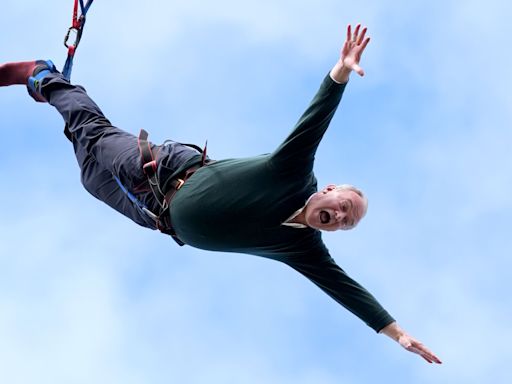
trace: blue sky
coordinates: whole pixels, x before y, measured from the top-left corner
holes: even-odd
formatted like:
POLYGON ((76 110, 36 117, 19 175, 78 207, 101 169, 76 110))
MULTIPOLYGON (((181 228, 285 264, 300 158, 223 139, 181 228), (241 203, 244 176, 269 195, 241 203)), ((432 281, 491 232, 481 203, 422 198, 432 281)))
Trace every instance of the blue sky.
MULTIPOLYGON (((431 366, 365 326, 301 276, 281 264, 246 255, 213 253, 178 247, 163 235, 139 228, 83 191, 71 148, 62 134, 62 119, 50 106, 33 103, 22 87, 2 88, 0 94, 4 144, 0 156, 2 214, 0 223, 0 381, 8 383, 341 383, 510 383, 511 285, 512 144, 510 22, 511 4, 504 1, 338 1, 148 1, 95 0, 77 57, 72 80, 84 86, 114 124, 134 133, 145 127, 156 142, 169 138, 202 144, 207 138, 212 158, 249 156, 272 151, 289 132, 338 56, 347 23, 363 22, 373 38, 362 61, 367 77, 352 77, 339 110, 318 152, 315 170, 320 183, 353 183, 368 193, 369 213, 356 230, 323 236, 332 254, 343 268, 370 290, 406 330, 429 346, 445 363, 441 366, 431 366)), ((46 2, 2 0, 0 62, 49 57, 62 67, 66 53, 61 41, 70 21, 72 0, 46 2)))

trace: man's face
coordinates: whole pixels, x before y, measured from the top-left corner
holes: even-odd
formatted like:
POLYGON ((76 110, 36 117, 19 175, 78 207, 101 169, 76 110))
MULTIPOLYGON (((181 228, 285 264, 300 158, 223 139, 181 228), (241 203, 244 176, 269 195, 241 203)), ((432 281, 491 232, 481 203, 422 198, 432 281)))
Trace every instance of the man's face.
POLYGON ((351 190, 337 190, 335 185, 328 185, 325 189, 316 193, 308 203, 305 209, 305 219, 308 226, 316 229, 329 231, 342 230, 346 230, 354 228, 364 215, 366 207, 363 199, 355 192, 351 190))

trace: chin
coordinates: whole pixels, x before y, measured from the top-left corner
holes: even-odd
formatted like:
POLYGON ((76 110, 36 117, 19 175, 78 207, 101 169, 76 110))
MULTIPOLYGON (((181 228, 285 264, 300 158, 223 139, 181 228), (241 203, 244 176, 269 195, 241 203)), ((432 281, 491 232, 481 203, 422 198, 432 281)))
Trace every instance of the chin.
POLYGON ((308 226, 317 230, 329 232, 333 232, 337 230, 337 228, 327 227, 325 227, 323 223, 318 223, 320 224, 308 224, 308 226))

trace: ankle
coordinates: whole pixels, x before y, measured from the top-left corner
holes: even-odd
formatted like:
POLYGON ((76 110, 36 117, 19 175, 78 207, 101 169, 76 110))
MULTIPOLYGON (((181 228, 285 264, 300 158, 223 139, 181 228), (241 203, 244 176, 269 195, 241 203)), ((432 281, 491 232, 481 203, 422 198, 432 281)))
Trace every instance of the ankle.
POLYGON ((0 86, 8 86, 18 84, 27 84, 28 78, 32 75, 34 70, 36 66, 36 61, 29 61, 27 62, 21 62, 7 63, 0 66, 0 86))

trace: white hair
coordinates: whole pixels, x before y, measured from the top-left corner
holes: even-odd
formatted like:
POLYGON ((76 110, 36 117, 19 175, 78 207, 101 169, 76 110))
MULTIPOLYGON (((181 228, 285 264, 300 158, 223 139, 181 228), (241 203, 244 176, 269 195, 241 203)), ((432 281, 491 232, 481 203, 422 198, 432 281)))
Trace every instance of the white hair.
POLYGON ((348 184, 342 184, 336 186, 336 190, 347 190, 355 192, 358 195, 362 198, 364 206, 364 211, 362 216, 363 218, 366 214, 368 207, 368 200, 367 198, 361 190, 352 185, 348 184))

